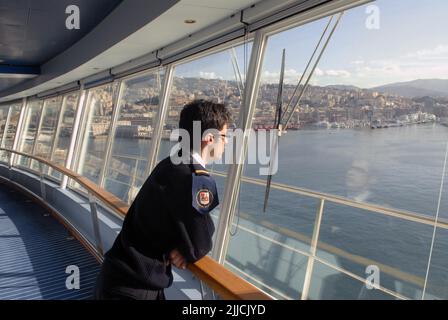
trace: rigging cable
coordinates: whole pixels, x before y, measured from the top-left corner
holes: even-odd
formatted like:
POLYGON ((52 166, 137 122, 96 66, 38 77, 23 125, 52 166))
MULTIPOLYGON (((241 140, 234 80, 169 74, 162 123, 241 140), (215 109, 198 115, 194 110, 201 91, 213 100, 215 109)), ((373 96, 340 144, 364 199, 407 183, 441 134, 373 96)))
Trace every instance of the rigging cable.
MULTIPOLYGON (((322 56, 326 49, 328 44, 334 33, 344 13, 345 12, 341 12, 327 39, 326 40, 322 49, 317 58, 316 62, 315 62, 311 71, 302 89, 297 101, 291 111, 291 112, 283 126, 286 129, 288 123, 292 117, 293 114, 295 110, 299 104, 302 97, 308 86, 310 80, 322 56)), ((283 115, 286 117, 286 114, 283 115)))

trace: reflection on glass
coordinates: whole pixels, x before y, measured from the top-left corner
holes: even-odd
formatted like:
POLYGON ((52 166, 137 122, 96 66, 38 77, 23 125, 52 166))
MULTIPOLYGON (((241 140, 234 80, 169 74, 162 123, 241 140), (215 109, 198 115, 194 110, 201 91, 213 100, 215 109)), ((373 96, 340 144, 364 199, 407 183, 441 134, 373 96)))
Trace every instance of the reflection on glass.
MULTIPOLYGON (((69 94, 64 97, 61 112, 61 117, 60 122, 58 126, 54 144, 54 149, 51 157, 51 161, 64 167, 66 160, 70 142, 72 135, 75 115, 76 113, 79 93, 78 92, 69 94)), ((52 176, 60 180, 61 174, 54 170, 50 170, 52 176)))
POLYGON ((105 189, 109 191, 126 202, 131 203, 146 178, 146 171, 148 164, 148 156, 152 141, 152 137, 159 106, 159 97, 164 75, 162 71, 143 75, 122 82, 121 97, 118 103, 119 112, 113 139, 112 140, 112 147, 111 158, 109 159, 105 178, 105 189))
POLYGON ((83 132, 82 149, 79 158, 77 169, 78 173, 88 178, 92 181, 98 184, 101 172, 105 159, 107 138, 109 134, 113 109, 113 99, 117 85, 117 82, 94 88, 89 90, 86 110, 87 116, 84 122, 83 132))
MULTIPOLYGON (((33 148, 35 140, 40 117, 42 105, 42 100, 35 100, 28 103, 24 120, 23 129, 18 147, 19 151, 24 153, 31 154, 33 153, 33 148)), ((30 163, 30 158, 19 156, 18 159, 18 164, 22 166, 29 167, 30 163)))

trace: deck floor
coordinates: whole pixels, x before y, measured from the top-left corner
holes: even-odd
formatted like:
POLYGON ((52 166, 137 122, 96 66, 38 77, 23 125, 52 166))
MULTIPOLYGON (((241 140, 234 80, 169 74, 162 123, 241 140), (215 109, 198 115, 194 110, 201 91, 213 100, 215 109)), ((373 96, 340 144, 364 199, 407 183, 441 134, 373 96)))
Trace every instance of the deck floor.
POLYGON ((70 239, 68 231, 44 209, 20 193, 4 184, 0 183, 0 300, 26 300, 43 299, 47 300, 86 299, 91 299, 93 288, 100 266, 93 256, 75 239, 70 239), (79 267, 80 289, 67 289, 66 280, 72 273, 66 273, 66 268, 73 265, 79 267))

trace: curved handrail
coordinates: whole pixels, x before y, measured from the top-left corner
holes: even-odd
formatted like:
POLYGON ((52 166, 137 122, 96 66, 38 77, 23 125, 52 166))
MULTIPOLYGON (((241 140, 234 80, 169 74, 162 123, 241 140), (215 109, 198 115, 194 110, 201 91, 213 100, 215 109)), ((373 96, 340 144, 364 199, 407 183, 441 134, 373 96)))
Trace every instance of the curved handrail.
MULTIPOLYGON (((235 274, 208 256, 206 256, 196 262, 188 265, 187 268, 217 293, 222 299, 237 300, 271 300, 272 298, 250 283, 235 274)), ((25 153, 4 148, 0 148, 0 151, 8 152, 33 159, 50 167, 67 176, 75 181, 91 193, 95 197, 115 211, 124 218, 126 216, 129 206, 111 193, 101 188, 88 179, 68 169, 43 158, 25 153)))

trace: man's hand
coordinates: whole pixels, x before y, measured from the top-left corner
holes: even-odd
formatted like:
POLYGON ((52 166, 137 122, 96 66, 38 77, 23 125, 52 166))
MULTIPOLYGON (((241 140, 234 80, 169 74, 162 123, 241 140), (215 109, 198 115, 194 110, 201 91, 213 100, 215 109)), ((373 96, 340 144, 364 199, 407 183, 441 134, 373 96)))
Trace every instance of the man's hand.
POLYGON ((186 260, 180 253, 177 249, 174 249, 170 252, 169 257, 169 261, 175 266, 180 269, 185 269, 187 264, 186 260))

